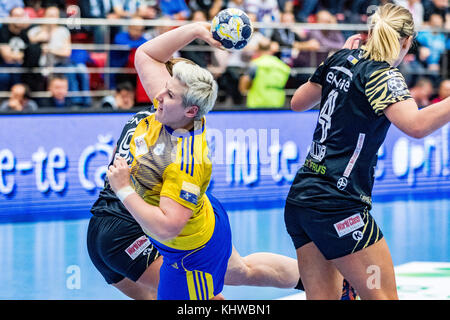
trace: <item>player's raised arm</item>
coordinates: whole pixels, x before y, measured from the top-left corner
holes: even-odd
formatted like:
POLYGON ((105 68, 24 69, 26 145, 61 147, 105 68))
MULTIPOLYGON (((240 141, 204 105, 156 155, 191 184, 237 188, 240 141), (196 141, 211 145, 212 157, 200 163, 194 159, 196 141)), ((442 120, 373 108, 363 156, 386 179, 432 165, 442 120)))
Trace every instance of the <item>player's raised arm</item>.
POLYGON ((135 67, 148 96, 152 100, 159 91, 164 87, 170 76, 164 64, 173 56, 173 54, 191 42, 196 39, 201 39, 215 47, 220 47, 221 43, 213 39, 210 29, 210 23, 204 22, 197 22, 188 24, 169 31, 158 36, 146 42, 137 49, 135 57, 135 67))

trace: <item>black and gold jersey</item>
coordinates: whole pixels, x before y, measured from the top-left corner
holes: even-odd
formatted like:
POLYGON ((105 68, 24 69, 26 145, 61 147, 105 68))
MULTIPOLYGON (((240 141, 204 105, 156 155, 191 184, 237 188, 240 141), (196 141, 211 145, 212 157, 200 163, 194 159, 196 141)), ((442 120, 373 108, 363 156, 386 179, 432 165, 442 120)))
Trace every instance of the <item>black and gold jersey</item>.
POLYGON ((309 81, 322 85, 322 95, 317 123, 310 148, 304 164, 298 171, 286 200, 297 205, 325 211, 331 211, 336 208, 359 208, 363 206, 371 207, 371 197, 374 181, 374 175, 377 162, 377 153, 386 136, 390 123, 384 114, 384 109, 397 102, 411 98, 404 78, 397 68, 391 66, 386 62, 379 62, 363 58, 363 49, 348 50, 344 49, 337 52, 320 65, 309 81))

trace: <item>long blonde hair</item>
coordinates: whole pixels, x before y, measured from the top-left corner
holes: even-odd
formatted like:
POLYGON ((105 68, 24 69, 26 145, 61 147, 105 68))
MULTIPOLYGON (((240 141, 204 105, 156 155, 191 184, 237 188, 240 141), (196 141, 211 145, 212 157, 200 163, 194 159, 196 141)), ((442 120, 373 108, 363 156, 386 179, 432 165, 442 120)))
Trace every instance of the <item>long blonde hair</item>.
POLYGON ((369 18, 369 37, 365 48, 366 52, 363 57, 378 61, 385 61, 391 63, 398 59, 401 50, 400 39, 415 35, 414 34, 414 23, 412 15, 409 10, 401 6, 388 3, 377 8, 376 12, 369 18))

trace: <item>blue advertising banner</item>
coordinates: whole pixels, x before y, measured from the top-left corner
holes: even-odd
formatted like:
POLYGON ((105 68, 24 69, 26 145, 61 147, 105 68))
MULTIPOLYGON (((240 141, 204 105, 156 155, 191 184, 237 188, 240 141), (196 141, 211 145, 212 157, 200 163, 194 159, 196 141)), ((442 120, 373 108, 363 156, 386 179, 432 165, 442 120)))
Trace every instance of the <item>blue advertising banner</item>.
MULTIPOLYGON (((99 114, 64 114, 0 115, 0 221, 40 220, 88 217, 90 208, 102 187, 106 168, 123 125, 131 118, 132 114, 99 114)), ((309 148, 318 113, 314 111, 299 113, 284 111, 251 111, 213 112, 207 116, 207 128, 213 163, 213 174, 210 188, 228 209, 253 208, 263 206, 282 206, 297 169, 302 165, 309 148)), ((395 127, 391 127, 386 140, 380 149, 373 196, 418 195, 450 196, 449 124, 441 129, 424 139, 418 140, 406 136, 395 127)))

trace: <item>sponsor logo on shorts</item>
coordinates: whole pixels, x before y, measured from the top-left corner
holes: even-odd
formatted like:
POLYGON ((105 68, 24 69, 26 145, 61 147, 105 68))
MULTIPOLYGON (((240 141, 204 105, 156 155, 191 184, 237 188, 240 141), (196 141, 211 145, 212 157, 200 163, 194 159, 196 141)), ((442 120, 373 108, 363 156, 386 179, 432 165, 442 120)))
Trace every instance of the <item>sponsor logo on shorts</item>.
POLYGON ((352 234, 352 238, 356 241, 358 241, 362 239, 363 237, 363 232, 362 232, 358 230, 354 231, 352 234))
POLYGON ((133 242, 130 246, 125 249, 125 251, 131 258, 133 260, 141 253, 150 245, 150 242, 147 236, 141 236, 133 242))
POLYGON ((336 230, 339 237, 341 237, 360 228, 364 226, 364 222, 359 213, 353 215, 352 216, 334 224, 334 226, 336 230))

